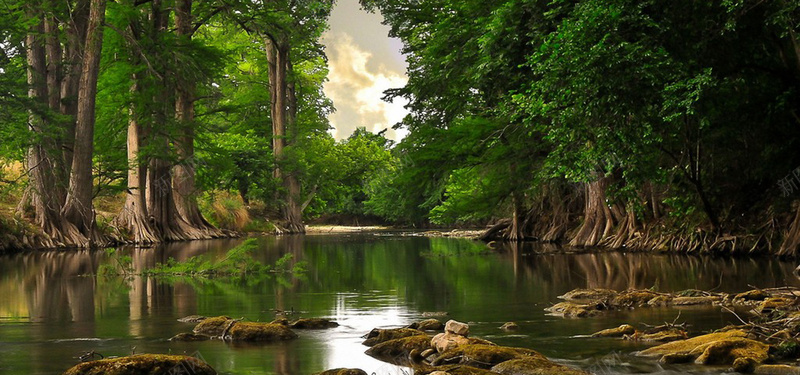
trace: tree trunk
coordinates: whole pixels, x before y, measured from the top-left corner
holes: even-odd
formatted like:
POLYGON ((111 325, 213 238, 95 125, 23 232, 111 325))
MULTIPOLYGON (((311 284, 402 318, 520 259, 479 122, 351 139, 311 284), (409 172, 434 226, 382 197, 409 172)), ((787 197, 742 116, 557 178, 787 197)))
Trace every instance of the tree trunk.
POLYGON ((63 202, 58 192, 59 186, 58 160, 61 156, 44 113, 49 106, 48 99, 45 44, 43 39, 44 33, 44 21, 40 10, 30 3, 25 11, 31 23, 25 40, 27 71, 28 95, 37 106, 29 111, 29 129, 36 135, 37 141, 28 149, 27 166, 31 187, 28 196, 34 209, 35 221, 50 239, 44 246, 66 246, 83 245, 87 240, 74 227, 62 221, 59 215, 63 202))
POLYGON ((570 242, 570 246, 597 246, 606 238, 611 235, 614 225, 614 216, 606 202, 606 189, 609 179, 608 177, 601 177, 596 180, 586 184, 584 220, 581 226, 570 242))
MULTIPOLYGON (((196 228, 205 236, 210 238, 222 236, 222 232, 213 227, 202 215, 199 209, 197 201, 197 193, 195 176, 196 172, 196 165, 194 151, 194 102, 195 82, 190 78, 178 76, 178 84, 176 88, 176 118, 180 127, 180 136, 174 141, 180 161, 173 169, 173 184, 176 208, 180 216, 190 225, 196 228)), ((191 7, 192 9, 192 0, 177 0, 175 15, 176 32, 179 38, 186 42, 190 41, 193 33, 191 7)))
MULTIPOLYGON (((200 231, 188 224, 179 214, 176 207, 173 188, 172 167, 166 156, 171 152, 167 133, 160 129, 168 123, 168 119, 172 116, 175 105, 170 99, 174 93, 174 87, 169 78, 175 73, 168 70, 167 51, 153 49, 152 53, 156 56, 155 61, 160 72, 160 78, 159 87, 155 88, 153 122, 149 131, 151 135, 150 144, 157 153, 148 163, 148 172, 146 192, 148 213, 154 227, 158 232, 162 240, 169 241, 178 241, 205 238, 200 231)), ((167 32, 167 28, 169 21, 169 11, 165 9, 162 0, 153 0, 151 4, 152 36, 153 41, 158 41, 163 33, 167 32)))
MULTIPOLYGON (((283 182, 284 192, 282 199, 282 211, 286 233, 305 233, 305 228, 302 219, 301 207, 299 203, 300 185, 295 175, 289 171, 284 171, 285 157, 284 150, 286 146, 288 115, 287 110, 290 104, 295 99, 290 99, 287 80, 289 64, 289 48, 288 43, 276 43, 268 38, 264 40, 269 68, 269 76, 272 106, 273 154, 275 159, 274 177, 283 182)), ((295 132, 291 128, 289 132, 295 132)))
POLYGON ((95 109, 99 66, 102 50, 103 24, 105 17, 106 0, 92 0, 91 5, 84 56, 81 73, 78 101, 78 111, 76 119, 75 147, 66 204, 62 211, 64 218, 76 226, 81 233, 93 242, 102 240, 97 229, 92 202, 92 193, 93 189, 92 170, 93 143, 95 119, 95 109))
MULTIPOLYGON (((128 233, 128 238, 138 244, 149 244, 161 241, 158 234, 150 224, 147 213, 145 190, 146 183, 144 179, 147 175, 146 165, 139 158, 139 152, 142 140, 141 127, 137 119, 137 109, 132 103, 129 112, 129 122, 127 134, 128 182, 128 186, 125 205, 115 220, 115 225, 120 228, 125 228, 128 233)), ((135 74, 131 79, 134 83, 131 88, 131 92, 138 93, 138 78, 135 74)))
POLYGON ((70 120, 64 125, 64 136, 62 140, 65 176, 69 176, 72 161, 74 145, 75 120, 77 116, 78 96, 84 45, 86 35, 90 6, 90 0, 78 0, 70 16, 72 22, 68 23, 65 29, 67 41, 63 52, 65 60, 62 66, 62 77, 60 86, 61 92, 59 105, 61 114, 69 116, 70 120))
POLYGON ((794 202, 795 211, 795 215, 791 224, 785 234, 777 255, 784 256, 788 256, 793 257, 797 256, 800 249, 800 202, 794 202))

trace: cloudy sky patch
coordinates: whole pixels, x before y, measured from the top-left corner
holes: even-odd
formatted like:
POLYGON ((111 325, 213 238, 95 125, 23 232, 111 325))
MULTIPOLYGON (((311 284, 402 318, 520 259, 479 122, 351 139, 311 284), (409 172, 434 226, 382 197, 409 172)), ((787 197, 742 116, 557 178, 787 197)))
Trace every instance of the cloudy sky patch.
POLYGON ((406 102, 399 99, 390 104, 382 100, 385 89, 403 87, 407 81, 405 74, 406 63, 399 51, 401 45, 399 41, 388 37, 388 27, 380 24, 382 17, 377 14, 370 14, 360 9, 357 0, 340 0, 334 9, 331 18, 331 29, 323 37, 329 60, 329 80, 324 87, 325 92, 333 101, 337 111, 329 117, 334 129, 331 134, 337 139, 347 138, 357 127, 365 127, 369 130, 375 132, 388 128, 387 137, 396 140, 401 139, 406 133, 402 130, 396 131, 390 128, 396 123, 400 122, 407 112, 403 107, 406 102))

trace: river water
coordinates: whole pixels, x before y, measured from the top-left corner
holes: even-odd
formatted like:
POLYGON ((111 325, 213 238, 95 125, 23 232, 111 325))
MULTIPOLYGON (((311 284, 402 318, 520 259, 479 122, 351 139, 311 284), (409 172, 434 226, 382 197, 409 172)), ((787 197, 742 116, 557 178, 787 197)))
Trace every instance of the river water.
POLYGON ((738 322, 736 317, 717 308, 646 308, 612 313, 591 319, 565 319, 548 315, 542 310, 558 300, 557 296, 575 288, 654 288, 663 292, 693 288, 737 293, 754 287, 800 286, 800 281, 791 273, 795 265, 768 258, 728 258, 612 252, 572 253, 538 245, 496 248, 464 239, 430 238, 392 233, 259 237, 258 259, 271 264, 285 254, 293 254, 293 262, 305 261, 307 270, 302 277, 283 275, 245 282, 187 279, 156 280, 137 276, 95 276, 98 270, 129 262, 137 272, 173 257, 179 261, 201 254, 218 259, 243 240, 218 240, 171 244, 152 249, 132 249, 26 253, 0 257, 0 374, 59 374, 74 364, 82 354, 91 351, 110 357, 138 353, 173 353, 200 356, 222 374, 310 374, 331 368, 354 367, 376 374, 408 374, 409 370, 380 362, 363 354, 362 336, 375 327, 398 327, 423 319, 423 312, 448 312, 447 318, 470 323, 472 336, 485 338, 502 345, 532 348, 560 362, 601 374, 624 373, 722 373, 726 369, 688 365, 660 366, 654 360, 638 358, 630 354, 647 346, 614 339, 593 339, 581 336, 624 323, 655 325, 675 321, 687 323, 694 334, 738 322), (178 322, 177 318, 194 314, 210 316, 227 315, 252 321, 273 321, 276 310, 295 311, 293 317, 322 317, 339 321, 339 328, 316 331, 298 331, 299 339, 285 343, 259 344, 234 344, 217 341, 195 342, 171 342, 166 340, 177 333, 191 331, 192 325, 178 322), (507 321, 517 322, 522 329, 508 334, 497 328, 507 321))

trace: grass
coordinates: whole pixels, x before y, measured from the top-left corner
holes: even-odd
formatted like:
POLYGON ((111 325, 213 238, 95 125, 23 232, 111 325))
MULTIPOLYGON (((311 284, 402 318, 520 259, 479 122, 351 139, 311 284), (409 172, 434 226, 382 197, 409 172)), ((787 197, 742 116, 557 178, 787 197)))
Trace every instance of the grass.
MULTIPOLYGON (((243 279, 254 278, 258 279, 274 274, 283 274, 302 275, 306 269, 306 262, 293 262, 293 254, 286 254, 271 265, 262 263, 253 257, 254 253, 259 249, 255 239, 248 239, 242 244, 230 250, 223 259, 215 262, 203 255, 193 256, 182 262, 169 258, 167 262, 141 272, 142 276, 159 278, 170 277, 209 278, 239 278, 243 279)), ((107 250, 114 260, 98 269, 98 275, 108 276, 117 275, 133 275, 130 257, 120 255, 113 249, 107 250)))

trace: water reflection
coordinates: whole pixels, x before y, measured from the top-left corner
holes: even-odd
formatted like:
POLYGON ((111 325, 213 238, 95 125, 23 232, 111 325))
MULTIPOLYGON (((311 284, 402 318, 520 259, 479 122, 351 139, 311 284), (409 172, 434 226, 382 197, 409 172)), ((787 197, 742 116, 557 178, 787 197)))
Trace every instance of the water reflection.
MULTIPOLYGON (((564 253, 542 245, 486 245, 461 239, 358 235, 259 238, 257 258, 268 265, 290 253, 294 262, 308 262, 308 271, 301 279, 281 274, 259 281, 193 280, 189 279, 157 280, 140 276, 142 271, 173 258, 181 261, 200 255, 219 260, 242 240, 205 241, 171 244, 148 249, 124 247, 113 253, 102 251, 39 252, 0 257, 0 321, 5 331, 0 347, 4 362, 0 372, 26 374, 63 372, 80 352, 95 349, 106 354, 121 355, 136 352, 200 352, 219 372, 233 374, 258 373, 305 374, 336 367, 358 367, 380 374, 403 372, 363 355, 360 336, 375 327, 401 326, 419 318, 424 311, 448 311, 453 318, 472 322, 476 336, 486 336, 502 344, 531 347, 560 359, 580 364, 613 348, 627 354, 635 349, 617 342, 581 341, 570 337, 630 321, 657 323, 674 319, 674 309, 646 309, 589 320, 571 321, 546 316, 541 310, 563 293, 576 287, 617 289, 648 288, 670 291, 692 288, 737 292, 750 288, 800 284, 792 274, 793 265, 772 259, 724 258, 613 252, 589 254, 564 253), (275 311, 296 311, 296 316, 333 318, 342 325, 337 329, 301 333, 300 339, 290 343, 263 345, 227 345, 219 342, 171 343, 164 339, 192 327, 175 321, 177 317, 195 314, 240 316, 257 322, 275 319, 275 311), (129 257, 133 275, 112 277, 94 276, 101 267, 115 267, 129 257), (516 320, 524 328, 519 335, 506 335, 496 328, 507 320, 516 320)), ((697 327, 712 328, 725 324, 728 318, 717 309, 687 310, 682 316, 697 327)))

